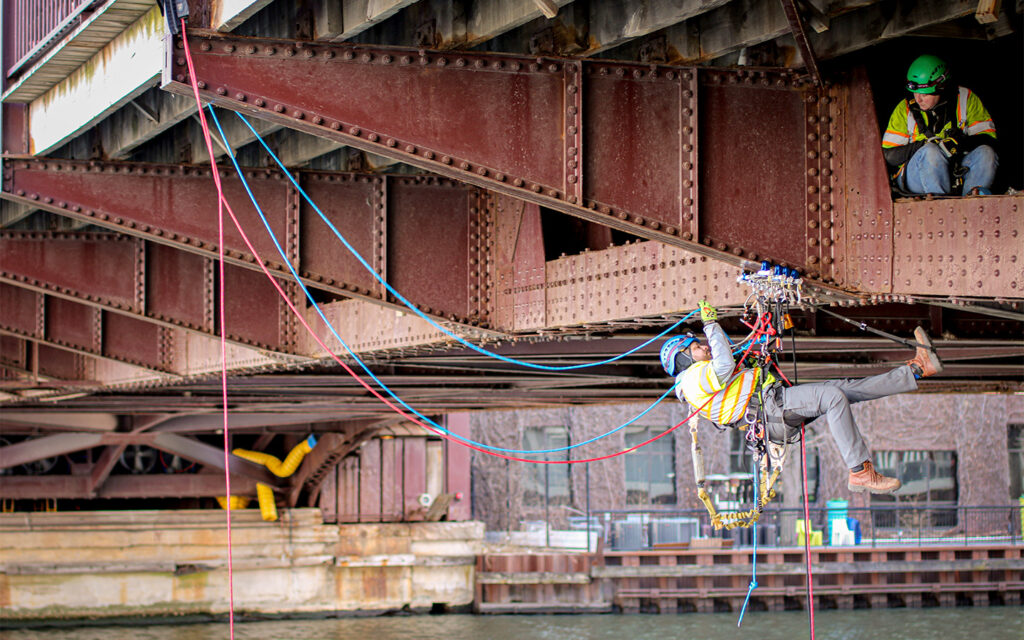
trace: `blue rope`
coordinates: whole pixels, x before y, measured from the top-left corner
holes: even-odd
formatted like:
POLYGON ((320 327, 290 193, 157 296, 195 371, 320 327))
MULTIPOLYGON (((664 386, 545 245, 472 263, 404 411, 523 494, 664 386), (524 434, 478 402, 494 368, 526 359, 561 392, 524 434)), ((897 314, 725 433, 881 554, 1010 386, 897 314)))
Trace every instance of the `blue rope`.
MULTIPOLYGON (((752 592, 758 585, 756 578, 757 538, 757 522, 755 521, 752 526, 752 533, 753 541, 752 576, 744 602, 742 606, 737 625, 738 629, 741 625, 752 592)), ((760 506, 759 487, 759 466, 755 459, 753 478, 754 497, 757 505, 760 506)))
POLYGON ((529 450, 509 449, 487 445, 459 435, 449 431, 408 404, 398 396, 368 368, 362 359, 352 351, 327 318, 310 292, 301 280, 271 229, 269 222, 249 186, 229 144, 213 108, 209 104, 209 111, 221 137, 225 149, 241 181, 263 224, 288 270, 324 323, 345 350, 363 370, 371 378, 389 395, 407 409, 436 429, 458 440, 492 451, 525 455, 555 453, 580 447, 611 435, 640 419, 666 398, 676 388, 675 384, 646 409, 628 421, 606 433, 582 442, 564 447, 540 450, 529 450))
POLYGON ((311 206, 339 240, 373 277, 415 314, 426 321, 435 328, 463 345, 486 356, 516 365, 548 371, 564 371, 598 366, 614 362, 634 353, 667 335, 688 320, 697 310, 691 312, 660 333, 632 349, 614 357, 596 362, 562 366, 544 365, 519 360, 486 350, 453 333, 422 312, 378 274, 340 232, 303 189, 278 157, 248 121, 241 113, 235 112, 252 133, 307 203, 311 206))

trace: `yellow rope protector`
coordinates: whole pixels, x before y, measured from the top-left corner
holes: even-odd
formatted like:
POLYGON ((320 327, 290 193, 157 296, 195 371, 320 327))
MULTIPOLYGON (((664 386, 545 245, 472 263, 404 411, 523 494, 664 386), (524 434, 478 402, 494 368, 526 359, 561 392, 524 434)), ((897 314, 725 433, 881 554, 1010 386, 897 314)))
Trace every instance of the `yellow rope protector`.
MULTIPOLYGON (((275 475, 279 477, 289 477, 296 471, 304 458, 313 448, 317 444, 314 434, 309 437, 293 447, 283 462, 274 456, 266 453, 240 449, 235 449, 231 452, 237 456, 264 466, 275 475)), ((257 496, 262 519, 269 522, 278 520, 278 516, 273 488, 265 483, 257 483, 257 496)), ((222 501, 222 505, 227 501, 222 501)))
POLYGON ((690 419, 691 446, 698 497, 707 509, 715 530, 725 529, 730 530, 737 527, 749 528, 758 521, 763 509, 777 495, 774 486, 781 473, 788 449, 783 445, 769 443, 768 454, 761 461, 759 467, 759 494, 755 508, 740 512, 718 513, 704 486, 705 482, 703 452, 698 442, 697 419, 690 419), (767 467, 769 457, 773 465, 772 474, 768 476, 767 467))

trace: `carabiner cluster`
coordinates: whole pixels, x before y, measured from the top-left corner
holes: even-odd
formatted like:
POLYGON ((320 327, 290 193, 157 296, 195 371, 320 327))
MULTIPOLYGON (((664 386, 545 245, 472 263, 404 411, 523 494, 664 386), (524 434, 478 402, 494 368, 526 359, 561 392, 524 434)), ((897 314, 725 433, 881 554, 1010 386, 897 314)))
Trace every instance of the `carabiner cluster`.
POLYGON ((772 265, 767 261, 762 261, 761 269, 754 273, 744 272, 737 278, 738 282, 744 283, 751 287, 753 296, 773 302, 782 302, 793 305, 800 305, 802 298, 802 279, 796 269, 788 269, 779 265, 772 265))

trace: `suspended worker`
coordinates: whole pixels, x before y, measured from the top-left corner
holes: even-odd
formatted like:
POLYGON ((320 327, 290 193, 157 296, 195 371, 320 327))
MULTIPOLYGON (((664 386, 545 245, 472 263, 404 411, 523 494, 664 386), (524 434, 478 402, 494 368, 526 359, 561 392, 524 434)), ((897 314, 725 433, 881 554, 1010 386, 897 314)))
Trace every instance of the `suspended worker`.
POLYGON ((802 422, 824 416, 842 457, 849 468, 848 489, 854 492, 891 493, 900 487, 899 480, 881 475, 874 470, 868 447, 854 420, 850 404, 916 390, 917 379, 933 375, 943 370, 941 362, 932 349, 929 338, 920 326, 915 331, 915 340, 926 347, 917 347, 913 360, 886 373, 862 379, 836 380, 785 387, 768 373, 757 368, 737 368, 729 340, 717 321, 717 310, 701 300, 700 309, 707 342, 703 343, 691 333, 667 339, 661 350, 661 362, 666 373, 676 378, 676 394, 682 402, 688 403, 704 417, 721 427, 735 427, 751 423, 762 403, 768 439, 780 445, 793 440, 798 436, 802 422))
POLYGON ((950 73, 946 63, 935 55, 921 55, 908 68, 906 88, 911 94, 899 103, 891 115, 882 140, 883 153, 887 163, 893 170, 893 183, 899 191, 912 194, 942 194, 987 195, 995 178, 998 161, 996 150, 996 130, 993 120, 977 95, 970 89, 950 83, 950 73))

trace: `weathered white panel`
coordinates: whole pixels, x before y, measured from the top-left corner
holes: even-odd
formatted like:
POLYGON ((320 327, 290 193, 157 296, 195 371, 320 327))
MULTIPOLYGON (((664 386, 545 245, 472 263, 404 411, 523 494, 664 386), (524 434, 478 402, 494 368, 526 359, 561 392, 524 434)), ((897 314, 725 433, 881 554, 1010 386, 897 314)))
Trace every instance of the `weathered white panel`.
POLYGON ((271 0, 213 0, 211 15, 211 28, 224 32, 232 30, 271 2, 271 0))
POLYGON ((119 35, 108 45, 65 79, 29 105, 29 135, 30 153, 43 155, 96 123, 157 82, 162 69, 164 50, 163 46, 164 21, 159 8, 155 7, 119 35))

